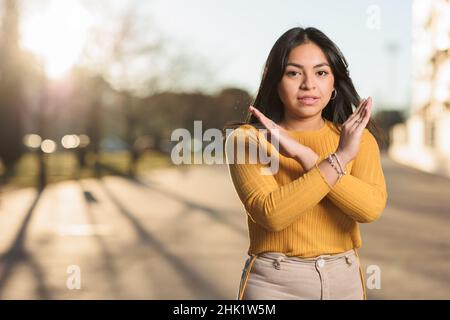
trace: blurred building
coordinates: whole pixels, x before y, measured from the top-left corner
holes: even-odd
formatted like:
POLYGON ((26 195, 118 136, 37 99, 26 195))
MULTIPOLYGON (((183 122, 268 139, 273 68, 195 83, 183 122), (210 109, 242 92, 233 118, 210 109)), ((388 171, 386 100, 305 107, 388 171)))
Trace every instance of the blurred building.
POLYGON ((405 123, 395 125, 391 130, 392 143, 388 154, 395 160, 422 170, 439 174, 450 176, 450 56, 449 52, 450 34, 450 2, 446 0, 414 0, 412 8, 412 100, 410 114, 405 123))

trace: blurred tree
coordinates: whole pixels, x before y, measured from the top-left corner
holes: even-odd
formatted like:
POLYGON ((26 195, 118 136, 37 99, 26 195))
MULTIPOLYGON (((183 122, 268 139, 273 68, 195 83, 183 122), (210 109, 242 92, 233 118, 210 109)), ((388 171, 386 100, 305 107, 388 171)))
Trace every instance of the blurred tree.
POLYGON ((100 175, 100 144, 102 137, 102 114, 103 102, 102 104, 103 93, 108 87, 104 80, 101 76, 97 76, 92 78, 90 82, 91 88, 93 94, 89 103, 90 110, 86 130, 87 133, 90 138, 90 149, 93 152, 95 161, 94 162, 94 168, 96 176, 99 177, 100 175))
MULTIPOLYGON (((93 34, 90 41, 86 47, 83 58, 84 63, 105 79, 118 93, 116 97, 121 108, 117 109, 113 106, 98 116, 92 116, 91 121, 100 121, 100 118, 112 118, 123 123, 122 130, 114 131, 115 136, 119 133, 121 139, 127 144, 127 148, 130 153, 129 169, 128 174, 134 175, 139 154, 135 147, 135 141, 139 138, 136 134, 138 114, 135 113, 133 103, 136 92, 141 90, 150 81, 142 70, 148 68, 152 60, 161 50, 161 43, 148 38, 148 20, 140 14, 136 2, 131 2, 128 8, 118 15, 119 19, 115 22, 113 30, 100 27, 93 34)), ((105 119, 105 123, 110 124, 114 123, 109 119, 105 119)), ((92 124, 91 129, 100 127, 92 124)), ((155 84, 155 77, 151 82, 155 84)), ((109 127, 104 130, 110 131, 109 127)), ((99 9, 91 6, 95 10, 99 9)))
POLYGON ((251 100, 251 96, 246 91, 236 88, 227 88, 215 95, 209 95, 198 92, 188 93, 162 92, 147 97, 141 100, 137 109, 140 116, 138 120, 139 126, 144 129, 143 133, 155 137, 155 147, 161 151, 167 152, 169 147, 172 143, 170 140, 172 131, 178 128, 186 128, 194 135, 193 126, 195 120, 202 120, 202 131, 206 130, 210 128, 216 128, 220 130, 227 121, 244 121, 248 104, 251 100))
POLYGON ((112 89, 100 74, 94 74, 83 68, 79 67, 73 70, 73 75, 70 82, 72 83, 73 87, 71 94, 66 102, 67 106, 64 109, 70 116, 64 124, 65 127, 70 127, 72 131, 71 133, 84 134, 89 137, 89 145, 85 147, 79 147, 75 150, 78 162, 80 168, 85 167, 87 152, 90 152, 93 156, 94 163, 93 163, 96 176, 100 176, 101 167, 100 162, 101 142, 105 135, 104 125, 104 119, 108 117, 108 113, 105 109, 105 98, 112 89))
POLYGON ((217 104, 217 112, 216 123, 213 125, 218 128, 222 128, 226 122, 231 121, 245 121, 248 111, 248 105, 252 102, 252 98, 249 93, 244 90, 237 88, 225 88, 216 96, 217 104))
POLYGON ((139 117, 135 109, 136 102, 137 98, 135 98, 128 92, 122 92, 123 102, 123 109, 125 124, 125 142, 126 142, 129 154, 129 159, 128 176, 134 177, 136 173, 136 167, 142 151, 137 148, 135 143, 138 138, 137 129, 138 131, 138 119, 139 117))
POLYGON ((0 158, 5 167, 5 172, 6 176, 10 174, 16 161, 20 158, 23 150, 22 142, 23 130, 22 116, 24 111, 23 104, 24 104, 22 90, 23 55, 19 45, 19 12, 17 4, 15 0, 4 0, 0 2, 2 15, 0 22, 0 158))
MULTIPOLYGON (((179 90, 186 85, 204 77, 207 73, 204 61, 197 63, 194 69, 195 59, 185 54, 186 48, 182 50, 175 50, 175 55, 168 47, 169 42, 153 24, 150 16, 151 10, 142 10, 142 3, 138 1, 131 1, 128 6, 117 12, 114 6, 100 6, 98 2, 86 2, 87 9, 108 19, 96 28, 91 33, 83 55, 82 63, 103 76, 118 93, 116 97, 116 103, 109 106, 102 115, 105 131, 107 135, 111 134, 125 143, 129 152, 129 162, 128 175, 134 175, 137 161, 149 145, 153 145, 153 140, 162 150, 168 139, 166 135, 174 124, 181 126, 189 126, 190 115, 200 115, 191 110, 208 106, 211 111, 212 99, 202 94, 187 94, 188 101, 177 100, 179 95, 164 96, 170 100, 175 97, 176 102, 168 104, 174 107, 174 112, 167 117, 161 114, 153 114, 146 117, 141 114, 147 96, 157 95, 165 90, 179 90), (114 24, 110 25, 111 16, 115 17, 114 24), (180 115, 180 109, 185 109, 186 114, 180 115), (176 117, 183 119, 183 124, 177 121, 176 117), (180 103, 184 106, 189 105, 189 108, 183 108, 180 103)), ((166 108, 169 101, 160 99, 166 108)))

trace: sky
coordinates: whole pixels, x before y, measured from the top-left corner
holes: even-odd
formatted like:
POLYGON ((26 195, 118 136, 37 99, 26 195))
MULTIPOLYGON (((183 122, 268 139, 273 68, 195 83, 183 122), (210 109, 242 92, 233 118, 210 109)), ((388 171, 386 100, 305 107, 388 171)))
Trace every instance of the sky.
POLYGON ((384 108, 395 109, 406 107, 409 103, 411 71, 411 0, 389 1, 377 1, 354 0, 332 1, 319 0, 313 1, 273 1, 263 0, 239 1, 235 0, 221 1, 194 0, 190 1, 170 1, 171 5, 167 5, 168 1, 156 1, 154 16, 157 24, 166 32, 185 44, 191 51, 195 51, 210 61, 222 83, 242 87, 255 94, 258 88, 263 65, 271 48, 279 36, 292 27, 301 26, 305 27, 313 26, 321 30, 337 44, 349 63, 350 74, 358 91, 361 96, 373 96, 376 109, 376 101, 383 104, 384 108), (379 17, 378 24, 374 22, 374 15, 379 17))
MULTIPOLYGON (((98 0, 90 2, 90 9, 101 9, 102 5, 115 6, 119 9, 134 1, 142 12, 149 12, 154 28, 176 45, 176 49, 195 57, 200 63, 195 67, 208 69, 208 77, 203 77, 199 86, 210 92, 228 86, 242 88, 255 96, 261 77, 261 72, 269 51, 279 36, 292 27, 315 27, 321 30, 337 44, 348 61, 350 74, 361 97, 372 96, 374 100, 374 109, 401 109, 409 107, 411 88, 411 0, 388 1, 384 0, 343 0, 339 1, 323 0, 310 1, 302 0, 285 0, 281 1, 255 0, 240 1, 236 0, 218 1, 196 0, 156 0, 150 1, 128 0, 98 0)), ((57 46, 67 50, 55 54, 56 47, 49 50, 42 50, 43 44, 50 48, 52 41, 43 41, 55 28, 45 26, 53 17, 44 10, 35 8, 27 13, 22 32, 28 48, 48 56, 55 75, 69 59, 74 60, 74 52, 78 52, 73 40, 70 46, 57 46), (42 28, 41 40, 37 35, 42 28)), ((77 0, 38 0, 45 4, 53 3, 53 11, 67 11, 68 30, 61 29, 54 37, 59 37, 58 44, 68 35, 81 44, 89 24, 95 23, 84 10, 77 10, 77 0)), ((34 0, 24 0, 30 7, 34 0)), ((108 23, 115 24, 112 16, 108 23)))

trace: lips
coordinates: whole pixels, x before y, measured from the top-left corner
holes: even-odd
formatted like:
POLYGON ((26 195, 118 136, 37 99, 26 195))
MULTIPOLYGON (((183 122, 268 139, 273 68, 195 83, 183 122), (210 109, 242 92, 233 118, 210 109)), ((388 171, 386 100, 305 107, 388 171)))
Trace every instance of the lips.
POLYGON ((302 104, 307 105, 314 105, 319 99, 318 97, 312 96, 301 96, 303 97, 299 97, 296 99, 302 103, 302 104))

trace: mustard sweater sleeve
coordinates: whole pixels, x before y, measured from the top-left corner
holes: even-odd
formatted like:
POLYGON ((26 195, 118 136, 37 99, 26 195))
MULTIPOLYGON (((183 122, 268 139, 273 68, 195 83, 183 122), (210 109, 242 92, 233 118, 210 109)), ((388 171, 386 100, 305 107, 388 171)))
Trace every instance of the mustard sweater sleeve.
MULTIPOLYGON (((249 150, 255 150, 270 144, 260 136, 255 128, 249 125, 245 125, 231 132, 226 141, 225 148, 230 176, 238 195, 251 219, 269 231, 281 231, 287 227, 322 200, 331 189, 317 166, 291 182, 280 186, 273 175, 265 175, 261 169, 265 166, 259 161, 249 162, 249 150), (245 145, 245 161, 238 162, 237 152, 230 154, 229 149, 238 144, 245 145)), ((281 158, 277 157, 277 161, 281 158)))
POLYGON ((387 199, 386 183, 382 169, 380 155, 380 151, 376 140, 372 134, 365 128, 361 141, 360 149, 354 161, 350 174, 345 175, 334 185, 332 189, 327 195, 330 200, 346 214, 356 221, 362 223, 373 222, 379 218, 386 205, 387 199))

